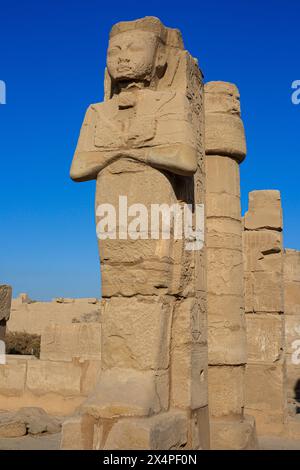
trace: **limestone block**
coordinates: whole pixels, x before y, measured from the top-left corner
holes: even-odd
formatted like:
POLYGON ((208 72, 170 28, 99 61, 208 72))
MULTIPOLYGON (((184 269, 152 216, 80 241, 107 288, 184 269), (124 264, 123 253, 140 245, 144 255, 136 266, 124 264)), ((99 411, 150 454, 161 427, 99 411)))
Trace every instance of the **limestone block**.
POLYGON ((208 339, 209 348, 208 357, 208 361, 210 365, 218 365, 222 364, 231 365, 236 365, 245 364, 247 361, 247 348, 245 323, 239 305, 239 299, 237 296, 231 308, 239 314, 233 319, 228 318, 224 315, 223 319, 220 314, 215 316, 210 314, 209 318, 208 339))
POLYGON ((252 274, 253 278, 253 306, 254 312, 284 312, 283 296, 282 281, 282 277, 281 273, 275 272, 256 272, 258 273, 252 274))
POLYGON ((47 361, 39 360, 41 361, 29 361, 28 364, 26 388, 36 395, 42 395, 48 393, 57 393, 63 396, 73 396, 80 395, 81 391, 81 366, 74 364, 76 363, 47 361))
POLYGON ((236 250, 241 250, 241 224, 240 220, 237 220, 211 216, 206 219, 206 224, 208 236, 207 237, 207 249, 229 248, 236 250))
POLYGON ((243 123, 239 116, 231 114, 215 113, 206 113, 205 121, 205 139, 206 155, 222 155, 234 158, 239 162, 243 161, 246 155, 246 150, 245 133, 243 123))
MULTIPOLYGON (((147 419, 123 419, 114 424, 109 433, 104 448, 106 450, 124 450, 128 449, 135 450, 170 450, 181 449, 186 446, 188 438, 188 420, 185 413, 172 411, 147 419)), ((96 442, 93 447, 100 450, 100 442, 96 442)))
POLYGON ((207 395, 207 347, 198 343, 193 344, 185 344, 172 348, 171 359, 171 406, 176 408, 196 410, 207 405, 208 398, 207 395))
POLYGON ((206 200, 206 217, 218 217, 234 219, 240 222, 241 218, 241 213, 240 198, 236 196, 230 194, 226 194, 210 193, 206 200))
POLYGON ((232 158, 221 156, 218 154, 209 156, 206 160, 206 176, 207 198, 210 198, 212 193, 215 193, 224 196, 224 194, 240 197, 240 181, 239 166, 232 158))
POLYGON ((236 115, 240 115, 240 96, 239 91, 235 84, 230 83, 226 82, 217 81, 213 81, 205 84, 204 88, 205 96, 205 113, 226 113, 236 115))
POLYGON ((252 416, 246 416, 241 420, 228 420, 224 421, 215 419, 211 419, 211 450, 254 450, 258 448, 255 421, 252 416))
POLYGON ((244 405, 244 373, 245 371, 244 366, 209 366, 208 382, 209 394, 209 404, 211 417, 221 417, 239 415, 241 416, 244 405))
POLYGON ((249 363, 275 363, 282 357, 284 345, 284 321, 282 316, 276 315, 247 315, 246 318, 247 338, 248 360, 249 363))
MULTIPOLYGON (((298 314, 296 315, 285 315, 285 332, 286 354, 292 355, 294 352, 295 356, 300 348, 300 315, 298 314)), ((300 353, 299 355, 299 361, 300 359, 300 353)))
POLYGON ((76 415, 72 417, 65 420, 63 424, 62 429, 62 435, 60 448, 63 450, 92 450, 93 446, 94 424, 94 419, 87 415, 76 415))
POLYGON ((115 418, 121 416, 151 416, 151 415, 167 409, 169 402, 169 380, 168 371, 161 371, 157 372, 147 371, 136 371, 132 369, 121 369, 116 368, 103 371, 100 375, 98 383, 94 392, 88 399, 83 406, 83 410, 96 418, 115 418))
POLYGON ((171 327, 173 304, 173 300, 157 297, 147 297, 121 298, 112 298, 105 303, 102 311, 103 337, 103 368, 114 367, 112 366, 138 369, 142 370, 151 369, 166 369, 169 364, 169 358, 171 327))
POLYGON ((45 330, 41 338, 41 354, 40 356, 42 360, 63 361, 72 361, 73 358, 77 357, 82 359, 99 360, 101 359, 101 323, 74 323, 67 325, 49 325, 45 330))
POLYGON ((86 396, 93 391, 99 379, 99 375, 101 371, 101 361, 91 360, 87 360, 82 363, 81 364, 82 369, 81 382, 81 390, 82 394, 86 396))
POLYGON ((284 257, 284 273, 285 295, 285 313, 287 314, 296 315, 300 314, 300 252, 295 250, 285 250, 284 257))
POLYGON ((0 365, 0 394, 6 396, 19 396, 23 394, 25 385, 26 375, 26 361, 22 361, 20 362, 16 362, 3 365, 0 365))
POLYGON ((260 411, 266 416, 276 415, 282 418, 285 408, 285 370, 283 362, 277 362, 273 364, 248 364, 246 370, 246 407, 249 412, 260 411))
POLYGON ((241 275, 241 271, 243 267, 242 252, 229 249, 220 249, 216 250, 212 249, 207 249, 207 264, 209 267, 207 274, 208 292, 216 292, 220 295, 240 295, 243 290, 243 279, 241 275))
POLYGON ((243 242, 245 258, 245 271, 273 271, 274 269, 277 271, 281 271, 282 267, 282 259, 281 255, 282 243, 282 236, 280 232, 272 230, 263 230, 259 231, 243 231, 243 242))
POLYGON ((266 229, 282 230, 282 213, 280 192, 275 190, 265 190, 263 191, 253 191, 249 193, 249 204, 248 211, 245 215, 245 229, 248 230, 266 229))
POLYGON ((6 285, 0 285, 0 321, 4 320, 8 321, 10 317, 10 313, 12 296, 12 289, 10 286, 6 285))

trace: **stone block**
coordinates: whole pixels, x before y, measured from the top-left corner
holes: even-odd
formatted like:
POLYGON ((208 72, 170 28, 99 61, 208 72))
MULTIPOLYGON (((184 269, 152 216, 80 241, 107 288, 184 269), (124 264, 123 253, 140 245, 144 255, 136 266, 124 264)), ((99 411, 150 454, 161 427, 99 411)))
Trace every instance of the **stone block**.
POLYGON ((141 370, 154 369, 166 369, 169 364, 170 340, 173 304, 173 300, 164 299, 156 297, 149 297, 119 298, 115 297, 108 300, 104 305, 102 312, 103 344, 103 354, 102 359, 104 368, 117 367, 132 368, 141 370))
POLYGON ((282 316, 276 315, 247 315, 246 318, 247 340, 248 358, 248 363, 269 363, 269 364, 277 362, 283 355, 284 343, 284 321, 282 316))
POLYGON ((161 371, 157 372, 149 371, 136 371, 132 369, 119 369, 115 368, 107 370, 101 372, 96 389, 84 404, 83 409, 86 413, 97 418, 114 418, 122 416, 150 416, 159 412, 167 409, 169 404, 169 376, 168 371, 161 371))
POLYGON ((244 405, 244 376, 245 368, 242 364, 241 366, 209 366, 208 373, 209 402, 210 412, 211 416, 216 418, 221 417, 228 417, 236 415, 242 416, 242 412, 244 405))
POLYGON ((275 272, 257 272, 255 273, 248 273, 245 277, 245 300, 246 312, 278 313, 282 313, 284 311, 282 277, 281 273, 275 272))
POLYGON ((75 396, 81 394, 81 368, 78 364, 67 362, 41 361, 29 361, 28 364, 26 388, 35 395, 41 395, 49 393, 56 393, 63 396, 75 396))
POLYGON ((25 385, 26 377, 26 361, 20 361, 22 362, 9 363, 4 365, 0 365, 0 394, 6 396, 19 396, 23 394, 25 385))
POLYGON ((248 211, 245 215, 245 229, 250 230, 267 229, 282 230, 282 213, 280 192, 275 190, 264 190, 262 191, 253 191, 249 193, 249 204, 248 211))
POLYGON ((224 421, 215 419, 211 419, 211 450, 254 450, 258 448, 255 421, 252 416, 246 416, 240 420, 228 420, 224 421))
POLYGON ((205 97, 205 113, 226 113, 236 115, 240 115, 240 97, 238 89, 235 84, 230 83, 226 82, 216 81, 206 83, 204 87, 205 97))
POLYGON ((62 361, 72 361, 73 358, 77 358, 91 360, 101 360, 101 323, 74 323, 67 325, 49 325, 45 330, 41 338, 41 360, 62 361))
MULTIPOLYGON (((188 419, 185 413, 177 412, 173 411, 146 419, 123 419, 114 424, 109 433, 104 448, 106 450, 124 450, 128 449, 135 450, 171 450, 182 449, 186 446, 188 438, 188 419)), ((100 450, 100 442, 95 442, 93 447, 100 450)))
POLYGON ((231 158, 218 155, 209 155, 206 160, 206 175, 207 197, 208 200, 212 194, 227 195, 238 197, 240 197, 240 180, 239 165, 231 158))
POLYGON ((229 249, 207 249, 207 264, 209 267, 207 274, 208 293, 216 292, 220 295, 240 295, 243 290, 243 279, 241 275, 243 267, 243 260, 241 251, 237 251, 229 249))
POLYGON ((243 161, 246 155, 246 148, 245 133, 243 123, 239 116, 236 114, 222 113, 208 113, 205 114, 205 146, 207 155, 222 155, 234 158, 239 162, 243 161))
POLYGON ((281 254, 282 246, 282 235, 280 232, 273 230, 263 230, 259 231, 243 231, 243 242, 245 261, 245 271, 270 271, 274 270, 282 272, 282 258, 281 254))
POLYGON ((207 233, 208 235, 206 240, 207 242, 207 249, 232 248, 230 249, 241 251, 241 224, 240 220, 236 220, 210 216, 206 220, 207 233))
POLYGON ((93 418, 87 415, 76 415, 72 417, 65 420, 62 426, 62 433, 60 449, 64 450, 92 450, 93 448, 94 425, 95 421, 93 418))
MULTIPOLYGON (((286 353, 290 355, 295 355, 297 361, 297 350, 300 350, 300 315, 299 314, 295 315, 285 315, 285 337, 286 353)), ((299 362, 300 360, 300 353, 299 355, 299 362)))
POLYGON ((208 400, 207 391, 207 346, 197 343, 193 344, 185 344, 180 346, 172 347, 171 360, 171 406, 175 408, 196 410, 207 405, 208 400))

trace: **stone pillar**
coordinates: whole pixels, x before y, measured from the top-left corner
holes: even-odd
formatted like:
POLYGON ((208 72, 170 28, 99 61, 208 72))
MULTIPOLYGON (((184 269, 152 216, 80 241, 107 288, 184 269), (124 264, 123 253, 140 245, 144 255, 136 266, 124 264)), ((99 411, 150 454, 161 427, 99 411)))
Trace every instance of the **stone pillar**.
POLYGON ((255 417, 258 434, 281 434, 284 430, 286 415, 286 372, 284 348, 284 318, 283 271, 282 222, 282 214, 280 192, 272 191, 254 191, 249 194, 249 207, 244 219, 245 230, 243 235, 245 266, 245 281, 246 317, 248 352, 248 362, 246 372, 246 410, 255 417))
POLYGON ((243 273, 242 238, 239 165, 246 155, 246 148, 243 124, 240 118, 240 108, 239 93, 235 85, 222 82, 210 82, 205 85, 206 188, 207 252, 207 302, 208 318, 209 402, 212 449, 243 449, 255 447, 256 443, 254 422, 252 418, 244 416, 244 410, 246 350, 246 338, 244 308, 243 273))
POLYGON ((6 285, 0 285, 0 340, 4 341, 6 330, 6 326, 8 319, 9 321, 10 314, 12 295, 12 290, 10 286, 6 285))
POLYGON ((190 203, 194 228, 204 204, 204 119, 202 75, 196 62, 184 48, 179 30, 164 27, 157 18, 147 17, 137 21, 119 23, 113 27, 110 38, 105 87, 106 102, 92 105, 87 112, 72 165, 71 176, 76 181, 96 179, 96 215, 102 278, 102 360, 101 371, 96 388, 81 409, 81 415, 64 424, 62 447, 67 448, 72 441, 73 448, 116 449, 200 449, 209 447, 207 377, 206 301, 205 254, 201 229, 195 239, 176 236, 175 221, 170 222, 170 237, 160 221, 155 225, 154 209, 176 207, 177 215, 182 215, 190 203), (105 206, 112 216, 118 215, 116 231, 107 221, 112 237, 103 238, 103 210, 105 206), (72 432, 79 438, 72 440, 72 432))
POLYGON ((290 249, 286 249, 284 253, 284 302, 285 324, 286 359, 287 369, 287 399, 289 420, 288 421, 288 430, 292 437, 296 437, 300 438, 300 251, 290 249))

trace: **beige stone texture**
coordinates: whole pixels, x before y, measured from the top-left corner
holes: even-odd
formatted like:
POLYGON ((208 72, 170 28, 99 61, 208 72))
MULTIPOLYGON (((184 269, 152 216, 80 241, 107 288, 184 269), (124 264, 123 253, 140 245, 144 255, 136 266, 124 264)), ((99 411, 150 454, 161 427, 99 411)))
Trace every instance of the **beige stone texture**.
POLYGON ((24 436, 26 433, 26 427, 25 423, 20 420, 10 419, 3 419, 0 413, 0 438, 15 438, 24 436))
POLYGON ((208 375, 209 391, 209 404, 211 416, 216 418, 223 417, 235 418, 236 415, 241 417, 244 404, 244 376, 245 370, 244 366, 227 366, 224 365, 220 366, 210 366, 208 375))
POLYGON ((282 316, 276 315, 247 315, 246 319, 248 359, 249 363, 275 363, 283 357, 284 351, 284 320, 282 316))
POLYGON ((26 386, 28 390, 37 395, 40 395, 48 393, 56 393, 63 396, 72 396, 80 395, 81 391, 80 385, 81 379, 81 366, 74 363, 57 361, 29 361, 27 365, 27 377, 26 386))
POLYGON ((275 190, 266 190, 262 191, 253 191, 249 193, 249 203, 248 210, 245 215, 245 230, 271 229, 282 231, 282 214, 280 192, 275 190))
POLYGON ((49 325, 44 331, 41 338, 41 352, 40 357, 42 360, 61 361, 71 361, 75 358, 90 360, 101 360, 101 323, 74 323, 67 325, 49 325))
POLYGON ((285 302, 285 311, 286 315, 300 315, 300 252, 295 250, 290 250, 286 249, 284 255, 284 280, 285 302))
POLYGON ((103 368, 118 367, 131 368, 140 370, 159 369, 167 369, 169 365, 170 343, 172 315, 174 300, 172 299, 149 296, 145 297, 124 298, 120 297, 112 298, 105 302, 102 312, 103 342, 103 358, 103 368))
POLYGON ((83 411, 96 418, 106 418, 108 419, 121 417, 140 416, 149 416, 168 409, 169 401, 169 382, 168 371, 161 371, 157 372, 149 371, 136 371, 132 369, 121 369, 113 368, 101 372, 97 385, 95 389, 83 406, 83 411))
POLYGON ((284 302, 282 284, 282 273, 270 271, 268 272, 264 272, 246 273, 245 280, 246 312, 255 313, 282 313, 284 310, 284 302))
POLYGON ((252 416, 245 416, 244 420, 230 420, 224 421, 213 418, 211 421, 211 450, 254 450, 258 448, 255 421, 252 416))
POLYGON ((65 420, 62 427, 61 450, 93 450, 94 423, 94 419, 89 416, 74 415, 74 416, 65 420))
POLYGON ((206 127, 206 137, 205 142, 207 155, 219 155, 228 156, 235 159, 240 162, 246 157, 246 148, 244 128, 243 124, 240 118, 240 110, 239 93, 237 89, 234 85, 221 82, 210 82, 205 85, 205 105, 206 127))
POLYGON ((23 332, 41 335, 49 325, 70 325, 74 319, 78 321, 84 316, 91 316, 97 315, 100 311, 100 301, 93 299, 57 299, 51 302, 39 302, 21 303, 19 298, 12 300, 11 316, 7 326, 8 331, 15 332, 23 332))
POLYGON ((246 405, 247 413, 251 413, 255 418, 259 436, 265 433, 277 434, 282 432, 286 416, 285 364, 282 360, 272 364, 248 364, 246 370, 246 405))
POLYGON ((12 294, 12 289, 10 286, 6 285, 0 285, 0 321, 4 320, 8 321, 10 317, 11 304, 12 294))
POLYGON ((0 395, 6 396, 19 396, 23 394, 25 385, 26 377, 26 363, 27 362, 23 361, 19 363, 11 363, 3 365, 0 365, 0 395))
MULTIPOLYGON (((176 412, 170 412, 153 417, 149 419, 128 420, 128 419, 121 420, 114 424, 110 432, 104 445, 104 450, 125 450, 129 448, 132 450, 177 450, 186 448, 188 440, 188 419, 186 413, 176 412)), ((94 449, 102 449, 101 442, 94 442, 94 449)))

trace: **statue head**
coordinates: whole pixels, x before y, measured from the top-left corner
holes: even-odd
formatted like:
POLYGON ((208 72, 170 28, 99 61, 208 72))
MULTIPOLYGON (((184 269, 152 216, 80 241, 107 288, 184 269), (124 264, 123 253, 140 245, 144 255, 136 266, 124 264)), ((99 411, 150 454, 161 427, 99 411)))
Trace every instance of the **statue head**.
POLYGON ((147 17, 134 21, 117 23, 111 30, 110 38, 107 57, 107 68, 110 78, 114 84, 140 82, 149 85, 164 74, 167 66, 167 46, 171 45, 178 48, 183 48, 181 37, 179 31, 164 27, 160 20, 154 17, 147 17))

